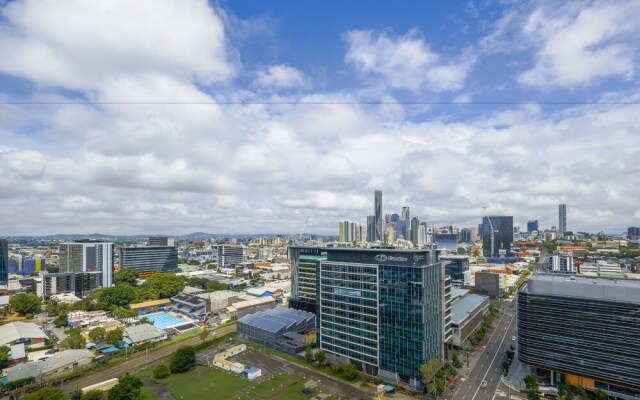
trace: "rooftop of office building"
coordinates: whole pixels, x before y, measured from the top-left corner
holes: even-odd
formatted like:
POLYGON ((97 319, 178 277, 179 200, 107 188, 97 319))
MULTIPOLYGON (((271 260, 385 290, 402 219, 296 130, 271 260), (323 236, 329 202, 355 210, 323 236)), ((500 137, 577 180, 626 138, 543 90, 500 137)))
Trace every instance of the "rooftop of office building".
POLYGON ((519 290, 531 294, 547 295, 567 297, 576 297, 588 299, 611 301, 628 302, 640 304, 640 280, 636 279, 613 278, 582 276, 571 276, 556 274, 535 274, 530 277, 525 285, 519 290))

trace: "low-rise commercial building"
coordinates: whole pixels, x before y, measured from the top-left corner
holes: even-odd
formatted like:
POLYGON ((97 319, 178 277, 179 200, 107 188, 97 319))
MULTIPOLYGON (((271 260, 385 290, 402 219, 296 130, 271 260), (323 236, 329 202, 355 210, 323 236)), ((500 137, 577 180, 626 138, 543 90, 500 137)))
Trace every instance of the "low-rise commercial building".
POLYGON ((40 327, 34 323, 28 322, 13 322, 11 323, 0 326, 0 346, 10 346, 19 344, 23 344, 27 347, 42 347, 48 345, 50 339, 40 327))
POLYGON ((171 308, 172 310, 198 320, 204 320, 211 309, 210 304, 206 298, 196 296, 183 293, 181 293, 171 298, 171 308))
POLYGON ((455 297, 452 302, 451 322, 452 330, 452 339, 451 344, 455 347, 464 347, 464 345, 473 332, 480 327, 485 316, 489 312, 490 304, 490 298, 487 296, 465 293, 469 291, 463 290, 462 296, 457 296, 453 293, 457 289, 452 289, 452 297, 455 297))
POLYGON ((125 328, 123 332, 123 341, 130 346, 135 346, 147 343, 159 342, 167 339, 167 335, 166 331, 157 328, 149 324, 142 324, 138 325, 135 325, 125 328))
POLYGON ((138 316, 156 312, 161 311, 166 308, 171 306, 171 299, 159 299, 157 300, 151 300, 140 303, 129 304, 130 309, 136 312, 138 316))
POLYGON ((291 346, 291 341, 283 337, 289 333, 305 334, 315 329, 316 319, 314 314, 302 311, 280 307, 275 308, 262 311, 247 315, 238 320, 237 325, 237 331, 240 336, 250 339, 264 345, 294 354, 304 349, 304 342, 297 346, 291 346))
POLYGON ((67 373, 77 368, 91 363, 94 357, 91 351, 84 349, 70 349, 55 354, 41 361, 31 362, 16 365, 6 370, 5 378, 7 382, 13 382, 21 379, 32 378, 38 381, 58 375, 67 373))

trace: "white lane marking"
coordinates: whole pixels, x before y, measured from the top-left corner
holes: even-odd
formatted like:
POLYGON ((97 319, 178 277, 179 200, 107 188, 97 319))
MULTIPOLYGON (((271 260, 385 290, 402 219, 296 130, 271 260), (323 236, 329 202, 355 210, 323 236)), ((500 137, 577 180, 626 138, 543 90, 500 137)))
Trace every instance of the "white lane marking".
MULTIPOLYGON (((501 341, 497 348, 500 349, 502 346, 506 337, 506 331, 501 341)), ((478 391, 480 390, 480 386, 478 384, 478 387, 475 392, 471 400, 474 400, 477 395, 478 391)), ((497 350, 491 362, 490 367, 494 362, 499 353, 497 350)), ((485 380, 490 369, 491 368, 487 369, 482 379, 483 380, 485 380)), ((494 392, 494 396, 495 398, 495 394, 494 392)))

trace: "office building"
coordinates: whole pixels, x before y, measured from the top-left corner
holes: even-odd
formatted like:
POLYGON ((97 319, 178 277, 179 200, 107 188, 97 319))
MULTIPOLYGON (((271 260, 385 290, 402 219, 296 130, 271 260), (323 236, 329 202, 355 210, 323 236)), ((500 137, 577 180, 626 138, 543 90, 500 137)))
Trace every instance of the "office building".
POLYGON ((458 233, 436 233, 431 236, 433 236, 433 241, 437 244, 438 248, 443 249, 451 250, 453 251, 457 250, 458 246, 458 233))
POLYGON ((445 265, 445 274, 452 278, 452 284, 458 286, 467 285, 470 280, 470 267, 469 256, 463 255, 452 255, 449 254, 445 255, 441 255, 440 259, 445 265))
POLYGON ((478 239, 478 228, 476 227, 471 227, 470 230, 471 243, 473 243, 477 241, 478 239))
POLYGON ((469 294, 467 289, 452 288, 452 310, 451 315, 452 337, 451 343, 454 347, 463 348, 469 338, 481 325, 490 308, 490 297, 474 294, 469 294))
POLYGON ((567 226, 566 204, 560 204, 559 207, 559 222, 558 235, 560 236, 564 236, 567 226))
POLYGON ((321 260, 326 260, 326 251, 318 247, 298 247, 290 246, 288 249, 288 257, 291 263, 291 295, 289 301, 289 307, 298 310, 316 313, 316 272, 319 267, 318 262, 321 260))
POLYGON ((175 246, 146 246, 144 247, 121 247, 119 250, 119 260, 121 269, 127 268, 137 270, 140 274, 145 275, 157 272, 169 272, 177 270, 178 260, 177 250, 175 246))
POLYGON ((518 357, 520 361, 534 368, 539 375, 548 377, 548 383, 557 384, 565 382, 591 389, 597 388, 608 391, 610 396, 631 399, 640 397, 640 340, 640 280, 573 276, 569 277, 555 274, 533 274, 518 291, 517 310, 517 325, 518 357))
POLYGON ((527 222, 527 232, 531 233, 532 232, 538 232, 539 230, 539 225, 538 220, 531 220, 527 222))
POLYGON ((375 240, 375 216, 367 216, 367 225, 366 234, 367 242, 374 242, 375 240))
POLYGON ((8 281, 9 262, 8 251, 8 241, 5 239, 0 239, 0 285, 7 285, 8 281))
POLYGON ((113 281, 113 248, 114 244, 109 242, 82 241, 60 244, 59 249, 59 258, 58 262, 59 272, 89 272, 100 271, 102 274, 101 281, 101 285, 105 287, 111 286, 113 281))
POLYGON ((247 255, 244 246, 240 245, 217 245, 217 250, 218 266, 221 267, 233 266, 245 263, 247 260, 247 255))
POLYGON ((462 228, 458 234, 458 239, 460 243, 471 243, 471 230, 468 228, 462 228))
POLYGON ((631 238, 635 239, 640 238, 640 227, 629 227, 627 231, 627 234, 629 238, 631 238))
POLYGON ((149 239, 149 243, 148 241, 149 246, 174 246, 175 244, 175 240, 176 239, 165 236, 150 236, 149 239))
POLYGON ((354 222, 348 221, 340 221, 339 224, 339 242, 355 242, 359 243, 365 240, 365 232, 364 228, 360 225, 354 222))
POLYGON ((435 247, 419 250, 320 248, 290 247, 289 251, 292 267, 292 292, 290 302, 294 308, 302 309, 301 305, 316 304, 318 347, 343 363, 352 363, 359 370, 392 382, 403 382, 417 388, 421 386, 419 366, 434 358, 441 360, 444 356, 444 343, 451 338, 450 317, 450 281, 445 279, 444 266, 438 259, 439 251, 435 247), (300 277, 307 273, 305 269, 315 272, 315 285, 308 281, 302 283, 300 277))
POLYGON ((42 285, 39 287, 41 291, 38 295, 46 299, 54 295, 63 294, 72 294, 80 298, 84 297, 88 295, 98 288, 102 286, 102 273, 99 271, 92 271, 88 272, 73 272, 51 273, 44 273, 42 276, 42 285))
POLYGON ((503 290, 503 286, 500 281, 500 274, 489 272, 482 271, 484 272, 476 272, 475 277, 475 293, 481 295, 488 296, 492 299, 496 300, 502 297, 503 290))
POLYGON ((550 271, 557 273, 576 273, 577 269, 575 265, 574 258, 573 256, 565 255, 553 255, 549 256, 548 263, 548 267, 550 271))
POLYGON ((379 189, 374 192, 374 226, 375 230, 374 235, 374 241, 384 241, 384 223, 382 215, 382 193, 379 189))
POLYGON ((483 219, 482 229, 483 247, 483 255, 486 257, 508 257, 512 256, 511 250, 511 246, 513 242, 513 216, 485 216, 483 219))

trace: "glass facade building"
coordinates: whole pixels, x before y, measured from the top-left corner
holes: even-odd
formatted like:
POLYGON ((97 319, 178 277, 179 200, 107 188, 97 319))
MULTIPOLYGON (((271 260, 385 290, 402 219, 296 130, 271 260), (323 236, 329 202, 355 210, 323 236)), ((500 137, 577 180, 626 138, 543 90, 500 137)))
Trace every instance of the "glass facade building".
POLYGON ((142 275, 157 272, 163 272, 176 271, 178 263, 178 255, 177 248, 173 246, 149 246, 145 247, 124 247, 120 248, 119 255, 120 269, 127 268, 138 270, 142 275))
MULTIPOLYGON (((444 266, 438 259, 438 251, 435 247, 420 250, 360 249, 346 249, 330 248, 324 249, 326 256, 316 260, 316 295, 317 335, 318 346, 341 361, 354 364, 357 369, 393 382, 403 382, 417 388, 421 386, 419 367, 434 358, 441 360, 444 356, 444 343, 450 335, 450 322, 449 287, 445 282, 444 266)), ((299 256, 297 270, 304 264, 304 257, 299 256)))
POLYGON ((565 382, 590 388, 598 388, 609 391, 610 395, 623 398, 640 398, 640 312, 640 281, 628 279, 559 276, 555 274, 534 274, 518 292, 517 315, 518 357, 520 361, 536 368, 539 373, 548 375, 551 384, 565 382))
POLYGON ((484 216, 482 226, 483 250, 483 256, 488 257, 508 257, 512 256, 511 250, 511 246, 513 242, 513 216, 484 216))
POLYGON ((446 275, 450 276, 453 281, 453 285, 465 285, 470 278, 469 267, 470 263, 469 260, 469 256, 459 255, 444 255, 440 257, 440 260, 445 262, 445 271, 446 275))
POLYGON ((8 253, 8 241, 5 239, 0 239, 0 285, 7 285, 8 281, 9 260, 8 253))

